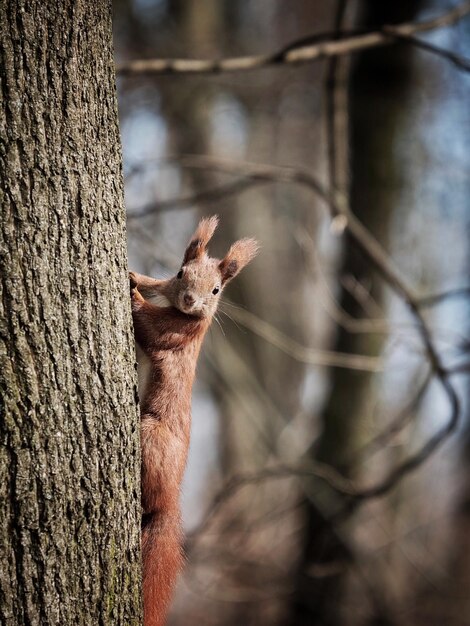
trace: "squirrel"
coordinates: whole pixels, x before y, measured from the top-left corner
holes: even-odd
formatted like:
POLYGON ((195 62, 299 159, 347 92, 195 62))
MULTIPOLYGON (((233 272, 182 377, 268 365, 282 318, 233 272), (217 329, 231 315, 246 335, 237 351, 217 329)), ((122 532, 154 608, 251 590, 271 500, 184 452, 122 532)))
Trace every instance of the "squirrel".
POLYGON ((131 304, 136 345, 141 422, 142 471, 141 475, 143 588, 144 626, 162 626, 165 622, 174 587, 183 563, 181 514, 179 501, 180 487, 187 459, 190 435, 191 409, 191 394, 198 356, 205 335, 216 311, 223 289, 260 250, 257 241, 248 237, 235 242, 222 260, 209 257, 206 248, 218 224, 218 216, 201 219, 186 249, 181 267, 175 276, 167 280, 158 280, 130 271, 131 304))

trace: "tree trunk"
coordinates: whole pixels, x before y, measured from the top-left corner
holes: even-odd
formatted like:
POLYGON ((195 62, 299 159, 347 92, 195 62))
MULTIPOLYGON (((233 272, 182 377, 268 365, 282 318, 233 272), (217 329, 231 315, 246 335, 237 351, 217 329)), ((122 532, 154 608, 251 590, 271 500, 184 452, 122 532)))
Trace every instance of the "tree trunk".
POLYGON ((2 218, 0 228, 0 377, 1 401, 0 504, 3 521, 0 532, 0 621, 2 625, 140 625, 140 460, 133 345, 128 297, 121 161, 114 79, 110 1, 1 0, 0 7, 0 166, 2 218))

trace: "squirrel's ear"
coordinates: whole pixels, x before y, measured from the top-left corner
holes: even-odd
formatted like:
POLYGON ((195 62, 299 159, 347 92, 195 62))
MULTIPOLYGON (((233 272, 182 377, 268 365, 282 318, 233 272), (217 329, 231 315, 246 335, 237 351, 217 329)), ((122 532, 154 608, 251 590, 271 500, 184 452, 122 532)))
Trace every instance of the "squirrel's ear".
POLYGON ((218 216, 214 215, 209 218, 204 218, 200 220, 196 230, 192 236, 184 255, 183 265, 192 260, 199 258, 205 251, 207 245, 217 227, 219 220, 218 216))
POLYGON ((222 280, 222 284, 226 283, 239 273, 257 254, 260 247, 257 241, 251 238, 245 238, 238 241, 233 244, 224 258, 219 264, 219 271, 221 272, 222 280))

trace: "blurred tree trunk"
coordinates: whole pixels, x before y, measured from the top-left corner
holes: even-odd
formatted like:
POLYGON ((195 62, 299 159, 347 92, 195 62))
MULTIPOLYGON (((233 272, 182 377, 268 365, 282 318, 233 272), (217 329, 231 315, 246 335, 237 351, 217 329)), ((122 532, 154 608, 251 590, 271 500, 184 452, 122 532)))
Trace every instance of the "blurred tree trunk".
POLYGON ((94 624, 127 626, 140 624, 140 512, 138 415, 135 394, 134 351, 129 307, 120 148, 115 94, 110 2, 3 0, 0 10, 0 60, 2 80, 0 96, 0 162, 2 223, 0 229, 0 378, 1 402, 0 505, 3 519, 0 544, 0 621, 4 626, 94 624))
MULTIPOLYGON (((360 54, 350 75, 349 98, 351 170, 350 199, 351 209, 382 243, 386 243, 388 223, 394 208, 401 175, 400 164, 396 162, 393 143, 400 131, 400 125, 406 113, 406 95, 412 87, 410 65, 412 50, 408 47, 395 46, 360 54)), ((290 622, 298 626, 315 624, 332 626, 344 623, 344 618, 341 614, 341 601, 350 554, 347 546, 319 511, 317 502, 307 500, 304 510, 306 521, 304 552, 299 569, 290 622), (315 576, 314 571, 321 571, 326 575, 315 576)), ((362 439, 364 422, 363 415, 372 393, 370 374, 343 369, 334 369, 331 373, 331 390, 322 417, 323 431, 319 442, 311 451, 311 456, 347 472, 347 464, 362 439)), ((343 284, 340 300, 341 307, 352 317, 359 318, 364 316, 364 310, 358 301, 344 285, 344 279, 352 278, 367 289, 375 302, 379 302, 381 297, 379 282, 370 265, 355 248, 347 235, 339 274, 343 284)), ((358 24, 370 27, 412 20, 422 4, 422 0, 375 2, 371 0, 364 3, 358 24)), ((363 334, 352 334, 339 327, 334 349, 340 352, 379 355, 382 341, 363 334)), ((327 511, 333 502, 327 494, 323 504, 327 511)), ((376 618, 388 620, 386 614, 376 618)), ((309 493, 315 493, 316 487, 312 486, 309 493)))

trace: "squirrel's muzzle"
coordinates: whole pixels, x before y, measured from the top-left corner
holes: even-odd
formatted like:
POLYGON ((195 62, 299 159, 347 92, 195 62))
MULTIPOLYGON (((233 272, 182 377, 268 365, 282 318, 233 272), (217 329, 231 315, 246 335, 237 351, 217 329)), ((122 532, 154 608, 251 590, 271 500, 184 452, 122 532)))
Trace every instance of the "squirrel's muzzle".
POLYGON ((184 304, 189 307, 193 306, 195 303, 195 299, 191 293, 185 293, 183 297, 184 304))

